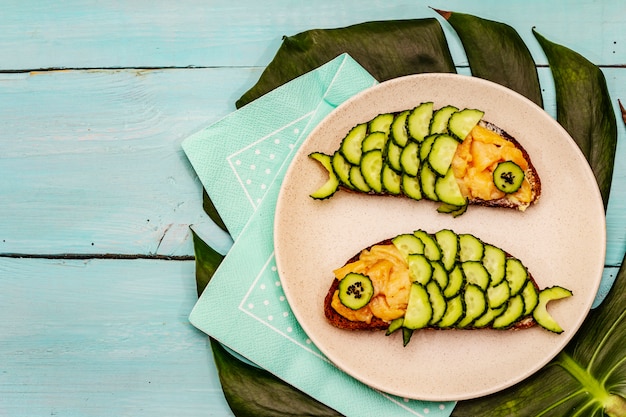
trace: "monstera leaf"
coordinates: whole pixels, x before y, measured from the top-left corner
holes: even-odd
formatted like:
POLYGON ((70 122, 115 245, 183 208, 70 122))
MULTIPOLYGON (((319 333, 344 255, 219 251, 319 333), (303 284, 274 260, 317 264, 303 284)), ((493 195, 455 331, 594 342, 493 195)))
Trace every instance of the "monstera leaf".
POLYGON ((541 107, 543 102, 536 66, 528 48, 516 30, 508 25, 467 14, 440 10, 435 10, 447 20, 457 33, 462 42, 473 75, 502 85, 525 96, 541 107))
MULTIPOLYGON (((613 288, 601 306, 591 312, 581 329, 564 351, 534 376, 502 392, 478 399, 458 402, 453 416, 602 416, 626 416, 626 356, 622 348, 626 343, 626 299, 622 296, 626 288, 626 268, 623 263, 613 288)), ((434 19, 405 21, 369 22, 340 29, 312 30, 285 38, 275 57, 257 82, 236 104, 240 107, 280 85, 328 61, 343 52, 348 52, 379 81, 419 72, 456 72, 439 22, 434 19)), ((606 83, 599 68, 574 52, 551 42, 534 32, 548 59, 555 79, 559 120, 580 146, 594 171, 606 206, 608 199, 614 162, 617 130, 606 83)), ((538 104, 542 102, 535 65, 526 46, 514 29, 507 25, 459 13, 438 11, 455 30, 465 48, 472 75, 497 82, 519 92, 538 104)), ((239 360, 216 342, 211 342, 225 397, 236 416, 336 416, 336 412, 263 370, 239 360)), ((223 258, 194 234, 198 291, 203 289, 223 258)), ((204 208, 211 217, 225 229, 205 192, 204 208)))
POLYGON ((441 25, 435 18, 367 22, 343 28, 331 29, 313 29, 291 36, 284 36, 282 45, 255 85, 236 102, 238 108, 296 77, 316 68, 343 53, 348 53, 379 82, 406 75, 428 72, 456 72, 441 25))
POLYGON ((575 337, 561 353, 543 369, 525 381, 494 395, 458 403, 452 414, 457 417, 542 416, 548 417, 577 416, 626 416, 626 339, 626 266, 624 261, 611 291, 600 307, 591 312, 575 337))
POLYGON ((561 45, 556 44, 548 40, 533 29, 534 34, 547 56, 552 72, 555 84, 557 107, 557 120, 567 130, 578 145, 587 159, 594 173, 602 195, 605 209, 607 209, 617 141, 617 124, 604 75, 600 69, 581 55, 561 45))

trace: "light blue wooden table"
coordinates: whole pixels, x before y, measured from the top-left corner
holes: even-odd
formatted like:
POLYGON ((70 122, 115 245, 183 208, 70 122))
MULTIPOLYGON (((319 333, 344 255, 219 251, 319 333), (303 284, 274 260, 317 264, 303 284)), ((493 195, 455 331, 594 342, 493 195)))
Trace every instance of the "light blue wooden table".
MULTIPOLYGON (((22 1, 4 2, 0 19, 0 416, 226 416, 231 414, 221 392, 207 338, 188 323, 187 317, 196 300, 193 251, 189 228, 192 224, 209 243, 226 253, 231 240, 208 220, 202 209, 202 188, 180 147, 183 138, 234 110, 234 101, 254 84, 280 45, 281 37, 313 28, 339 27, 370 20, 437 17, 428 6, 467 13, 507 23, 515 27, 529 46, 539 68, 547 111, 555 114, 554 93, 545 57, 531 34, 532 27, 553 41, 569 46, 603 68, 617 113, 617 99, 626 100, 626 4, 622 0, 553 2, 538 0, 510 1, 329 1, 151 1, 108 2, 71 0, 62 2, 22 1)), ((626 135, 620 115, 618 122, 620 138, 607 224, 609 241, 606 274, 615 276, 626 246, 626 135)), ((442 20, 455 62, 466 73, 468 64, 453 30, 442 20)))

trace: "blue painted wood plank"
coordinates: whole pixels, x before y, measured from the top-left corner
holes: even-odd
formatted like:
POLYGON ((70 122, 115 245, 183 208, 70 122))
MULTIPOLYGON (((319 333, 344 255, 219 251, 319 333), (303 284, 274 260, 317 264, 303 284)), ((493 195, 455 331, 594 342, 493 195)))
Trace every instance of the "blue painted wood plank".
POLYGON ((0 208, 0 253, 104 253, 189 255, 193 253, 188 226, 207 220, 202 209, 202 189, 179 144, 188 135, 234 110, 234 101, 252 73, 259 74, 249 70, 205 69, 200 70, 132 71, 67 71, 32 74, 4 74, 0 84, 0 126, 0 143, 2 147, 0 154, 0 193, 4 201, 0 208))
MULTIPOLYGON (((461 0, 444 0, 401 2, 319 0, 315 2, 269 1, 246 0, 224 3, 191 0, 175 2, 101 2, 94 0, 45 3, 30 0, 3 4, 0 38, 0 70, 55 68, 165 67, 264 66, 271 60, 284 35, 292 35, 308 29, 341 27, 371 20, 437 17, 431 7, 468 13, 510 24, 518 30, 540 65, 547 62, 531 33, 532 26, 552 40, 573 46, 594 62, 605 65, 625 64, 626 60, 623 43, 626 38, 626 28, 621 19, 626 13, 626 4, 620 0, 599 1, 577 0, 562 3, 539 0, 507 1, 489 0, 471 3, 461 0)), ((450 27, 444 23, 456 64, 464 65, 464 54, 450 27)))
POLYGON ((0 298, 0 415, 7 416, 35 415, 86 416, 165 416, 232 415, 222 394, 207 337, 189 324, 187 317, 196 299, 193 261, 105 260, 29 260, 0 258, 1 291, 0 298))
MULTIPOLYGON (((259 70, 219 68, 213 69, 134 71, 63 71, 26 74, 3 74, 0 82, 0 122, 3 128, 0 134, 0 178, 11 179, 0 181, 0 195, 5 196, 0 207, 0 253, 56 254, 61 253, 109 253, 188 256, 194 254, 188 226, 200 224, 219 247, 226 248, 230 240, 216 227, 208 222, 201 205, 201 186, 180 147, 180 142, 189 134, 233 111, 235 99, 257 79, 259 70)), ((620 140, 608 217, 609 250, 606 261, 611 265, 618 265, 624 255, 626 212, 626 145, 620 140)), ((604 70, 615 105, 618 98, 626 99, 626 70, 612 68, 604 70)), ((550 72, 540 67, 540 79, 544 88, 547 111, 554 116, 556 111, 550 72)), ((618 123, 620 138, 625 137, 624 123, 618 123)))

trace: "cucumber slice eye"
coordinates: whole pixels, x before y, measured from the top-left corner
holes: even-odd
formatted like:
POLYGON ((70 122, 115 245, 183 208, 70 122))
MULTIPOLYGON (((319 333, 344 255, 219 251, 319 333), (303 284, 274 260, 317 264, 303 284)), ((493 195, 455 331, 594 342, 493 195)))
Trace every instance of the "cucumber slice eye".
POLYGON ((357 310, 367 305, 373 296, 374 290, 373 284, 370 278, 365 275, 357 273, 348 273, 339 283, 338 289, 339 293, 339 299, 343 305, 353 310, 357 310))
POLYGON ((497 189, 507 194, 515 192, 520 188, 524 179, 524 171, 517 164, 512 161, 506 161, 498 164, 493 173, 493 180, 497 189))

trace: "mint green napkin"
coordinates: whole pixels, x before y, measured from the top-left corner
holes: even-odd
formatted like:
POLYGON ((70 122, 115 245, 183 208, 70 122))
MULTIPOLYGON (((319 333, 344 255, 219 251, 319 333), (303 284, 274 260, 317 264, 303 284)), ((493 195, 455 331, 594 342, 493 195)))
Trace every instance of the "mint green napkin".
POLYGON ((192 324, 243 356, 321 402, 347 416, 375 415, 380 416, 421 416, 448 417, 455 404, 408 400, 377 391, 355 380, 338 369, 315 347, 296 321, 285 298, 275 266, 273 239, 273 224, 276 201, 284 173, 298 147, 312 129, 337 106, 357 93, 376 84, 376 80, 346 54, 276 89, 185 140, 182 147, 236 242, 230 250, 190 314, 192 324))

